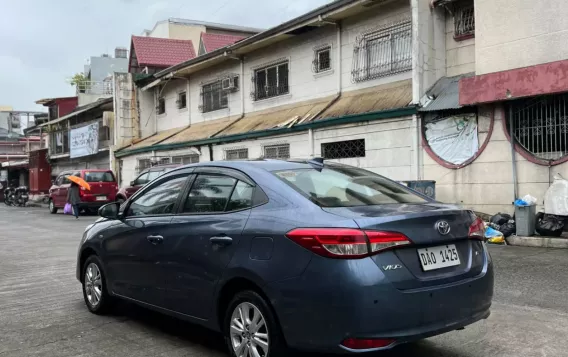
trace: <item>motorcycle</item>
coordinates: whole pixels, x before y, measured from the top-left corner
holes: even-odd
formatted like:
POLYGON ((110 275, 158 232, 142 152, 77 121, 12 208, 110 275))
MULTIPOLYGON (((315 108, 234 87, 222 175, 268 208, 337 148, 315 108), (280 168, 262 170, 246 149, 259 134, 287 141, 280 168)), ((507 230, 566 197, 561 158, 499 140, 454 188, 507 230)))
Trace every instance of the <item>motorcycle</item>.
POLYGON ((7 187, 4 191, 4 202, 7 206, 11 206, 15 205, 16 197, 16 189, 12 187, 7 187))
POLYGON ((27 186, 21 186, 15 189, 15 205, 17 205, 23 207, 25 206, 29 199, 29 190, 27 186))

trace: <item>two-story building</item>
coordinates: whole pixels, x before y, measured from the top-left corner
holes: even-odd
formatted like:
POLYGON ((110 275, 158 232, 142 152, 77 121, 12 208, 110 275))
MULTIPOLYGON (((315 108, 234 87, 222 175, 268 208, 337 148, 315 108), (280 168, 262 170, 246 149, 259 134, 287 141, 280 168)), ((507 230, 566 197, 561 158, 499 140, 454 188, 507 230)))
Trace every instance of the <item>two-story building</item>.
POLYGON ((371 170, 400 181, 421 179, 422 156, 420 122, 417 105, 424 92, 446 73, 436 60, 422 61, 426 53, 436 59, 446 54, 444 27, 432 25, 445 14, 438 9, 431 9, 428 2, 403 0, 397 1, 339 0, 265 31, 154 74, 151 82, 145 81, 139 99, 139 139, 115 151, 122 173, 122 183, 129 182, 139 171, 153 163, 187 163, 199 161, 243 159, 260 157, 278 158, 320 156, 371 170), (436 40, 426 46, 425 39, 436 40))

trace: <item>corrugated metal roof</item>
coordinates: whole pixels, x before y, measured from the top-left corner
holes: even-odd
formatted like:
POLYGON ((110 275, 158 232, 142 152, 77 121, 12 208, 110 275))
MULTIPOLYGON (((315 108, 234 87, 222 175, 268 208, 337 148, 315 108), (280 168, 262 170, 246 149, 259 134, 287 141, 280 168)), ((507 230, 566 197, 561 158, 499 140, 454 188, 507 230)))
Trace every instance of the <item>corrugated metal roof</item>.
POLYGON ((224 118, 226 119, 221 119, 202 122, 193 124, 189 127, 167 139, 159 144, 172 144, 192 141, 204 139, 208 138, 221 130, 232 122, 236 121, 236 118, 224 118))
POLYGON ((459 103, 459 80, 463 78, 474 76, 474 72, 452 77, 442 77, 427 91, 426 95, 433 97, 434 99, 426 105, 418 110, 420 111, 425 112, 458 109, 462 107, 459 103))
POLYGON ((126 147, 122 149, 133 149, 151 146, 164 140, 171 136, 184 130, 187 127, 179 127, 159 132, 151 136, 145 138, 138 142, 133 145, 126 147))
POLYGON ((236 122, 220 133, 217 137, 237 134, 241 134, 274 128, 289 121, 297 120, 306 122, 311 121, 335 96, 332 96, 303 102, 285 105, 256 112, 246 114, 244 118, 236 122))
POLYGON ((315 120, 329 119, 347 115, 367 113, 391 109, 408 107, 412 100, 412 80, 404 80, 366 89, 344 92, 339 100, 318 116, 315 120))

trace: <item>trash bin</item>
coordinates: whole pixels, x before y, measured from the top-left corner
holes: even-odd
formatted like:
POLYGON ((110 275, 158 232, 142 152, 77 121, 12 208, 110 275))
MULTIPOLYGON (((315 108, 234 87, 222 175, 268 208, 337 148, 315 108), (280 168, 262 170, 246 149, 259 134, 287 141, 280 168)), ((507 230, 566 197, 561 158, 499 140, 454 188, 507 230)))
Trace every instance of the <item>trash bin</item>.
POLYGON ((515 212, 516 234, 519 236, 533 236, 535 232, 536 218, 536 205, 531 205, 529 206, 515 206, 515 212))
POLYGON ((429 197, 433 199, 435 199, 435 185, 436 181, 419 180, 416 181, 404 181, 404 184, 408 187, 429 197))

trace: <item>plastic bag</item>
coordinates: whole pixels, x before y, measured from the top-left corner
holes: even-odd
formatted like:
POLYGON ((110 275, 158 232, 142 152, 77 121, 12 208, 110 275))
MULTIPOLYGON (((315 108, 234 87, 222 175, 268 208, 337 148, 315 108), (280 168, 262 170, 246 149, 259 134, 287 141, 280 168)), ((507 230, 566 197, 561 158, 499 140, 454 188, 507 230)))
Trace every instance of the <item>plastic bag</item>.
POLYGON ((491 217, 490 222, 498 226, 499 227, 507 222, 513 218, 508 214, 504 213, 499 213, 491 217))
POLYGON ((516 232, 516 225, 514 221, 512 220, 502 225, 499 230, 504 236, 506 238, 511 236, 515 234, 516 232))
POLYGON ((504 237, 502 233, 490 227, 487 227, 484 235, 487 240, 489 243, 498 244, 502 244, 505 242, 504 237))
POLYGON ((527 194, 521 199, 530 206, 531 205, 535 205, 537 203, 537 199, 536 198, 532 196, 527 194))
POLYGON ((546 215, 536 223, 536 230, 541 236, 558 237, 563 233, 564 223, 562 219, 553 215, 546 215))
POLYGON ((554 181, 547 191, 545 195, 544 204, 546 214, 558 215, 563 216, 568 216, 568 181, 563 178, 560 174, 554 175, 554 181))
POLYGON ((73 214, 73 209, 71 204, 70 203, 66 203, 64 207, 64 214, 71 215, 73 214))

